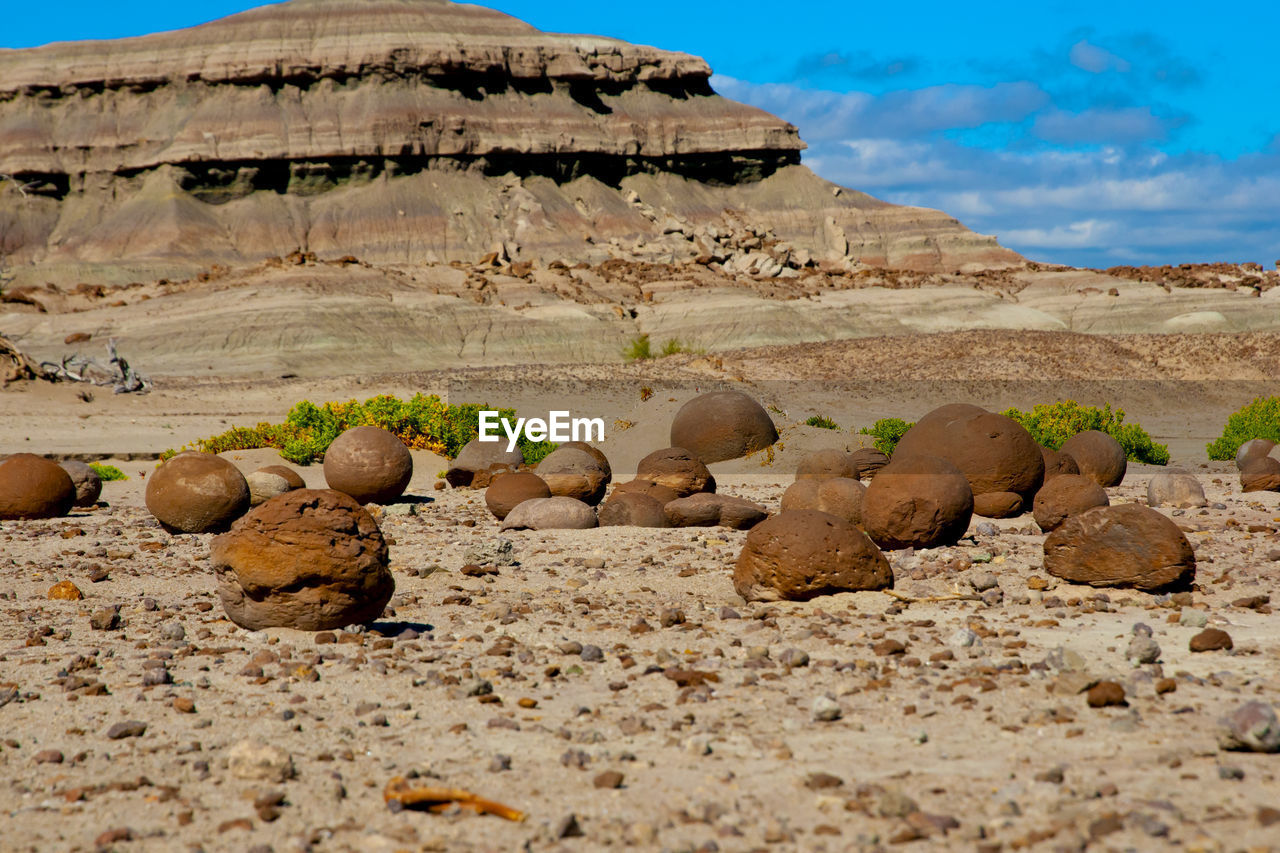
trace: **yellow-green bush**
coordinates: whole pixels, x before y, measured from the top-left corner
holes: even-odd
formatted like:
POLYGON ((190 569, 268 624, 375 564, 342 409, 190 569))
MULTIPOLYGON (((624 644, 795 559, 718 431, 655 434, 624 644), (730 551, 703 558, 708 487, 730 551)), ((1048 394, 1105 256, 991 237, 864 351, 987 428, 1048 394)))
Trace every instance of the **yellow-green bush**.
POLYGON ((1139 424, 1124 424, 1125 412, 1119 409, 1112 411, 1108 403, 1102 408, 1084 406, 1071 399, 1051 404, 1037 404, 1027 413, 1013 407, 1001 413, 1020 423, 1039 444, 1057 450, 1068 439, 1080 432, 1095 430, 1107 433, 1119 442, 1130 461, 1149 464, 1166 465, 1170 459, 1167 445, 1157 444, 1139 424))
POLYGON ((1209 458, 1215 460, 1233 460, 1240 446, 1246 441, 1256 438, 1264 438, 1280 444, 1280 397, 1257 397, 1236 412, 1229 416, 1221 436, 1206 447, 1209 458))

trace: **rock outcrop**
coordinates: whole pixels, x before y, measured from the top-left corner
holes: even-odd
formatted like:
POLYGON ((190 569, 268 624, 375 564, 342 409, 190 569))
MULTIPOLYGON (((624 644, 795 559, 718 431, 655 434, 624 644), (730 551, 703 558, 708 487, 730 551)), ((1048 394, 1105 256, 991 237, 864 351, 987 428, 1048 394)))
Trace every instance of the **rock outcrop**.
POLYGON ((629 258, 701 259, 750 276, 780 276, 820 261, 932 270, 1017 263, 1021 258, 937 211, 891 205, 823 181, 801 165, 798 129, 773 116, 716 95, 709 83, 711 69, 700 58, 593 36, 546 34, 497 11, 433 0, 290 0, 182 30, 120 40, 61 43, 0 53, 0 174, 13 176, 0 193, 0 248, 17 264, 37 264, 49 279, 59 270, 124 282, 142 273, 190 276, 212 264, 251 262, 301 249, 323 257, 354 256, 375 263, 469 262, 490 253, 498 261, 629 258))

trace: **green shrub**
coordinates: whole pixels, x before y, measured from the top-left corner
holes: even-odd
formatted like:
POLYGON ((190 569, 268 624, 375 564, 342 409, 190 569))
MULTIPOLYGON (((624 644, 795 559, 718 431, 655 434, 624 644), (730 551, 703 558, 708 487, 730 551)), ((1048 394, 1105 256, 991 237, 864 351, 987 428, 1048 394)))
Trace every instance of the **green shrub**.
POLYGON ((1020 423, 1039 444, 1057 450, 1069 438, 1080 432, 1094 430, 1109 434, 1119 442, 1129 460, 1149 464, 1166 465, 1169 460, 1168 446, 1155 443, 1139 424, 1124 424, 1125 412, 1119 409, 1113 412, 1108 403, 1102 408, 1083 406, 1071 399, 1051 404, 1036 404, 1030 412, 1023 412, 1013 407, 1001 413, 1020 423))
POLYGON ((815 415, 808 418, 805 422, 806 425, 829 430, 835 430, 839 429, 838 425, 831 419, 822 415, 815 415))
MULTIPOLYGON (((283 424, 260 423, 254 427, 235 427, 227 432, 194 442, 194 449, 212 453, 267 447, 276 448, 285 459, 303 465, 312 463, 321 457, 335 438, 348 429, 359 426, 376 426, 392 432, 411 449, 427 450, 449 458, 455 457, 467 443, 478 435, 479 411, 492 408, 486 404, 445 405, 438 396, 419 394, 406 401, 389 395, 376 396, 363 402, 327 403, 320 406, 304 400, 292 407, 283 424)), ((527 462, 542 458, 556 446, 546 442, 529 442, 522 434, 518 444, 527 462)), ((501 418, 515 420, 516 414, 512 408, 497 409, 501 418)), ((176 452, 169 449, 162 458, 169 458, 176 452)))
POLYGON ((877 420, 871 427, 865 427, 860 430, 860 434, 875 436, 874 445, 876 449, 891 457, 897 444, 903 436, 914 424, 895 418, 885 418, 877 420))
POLYGON ((97 463, 89 463, 89 467, 96 472, 102 481, 128 480, 128 477, 120 469, 114 466, 97 463))
POLYGON ((1221 436, 1207 446, 1208 457, 1214 460, 1233 460, 1239 448, 1244 442, 1256 438, 1265 438, 1280 444, 1280 397, 1257 397, 1228 418, 1221 436))
POLYGON ((650 339, 648 334, 641 334, 631 340, 623 350, 624 358, 629 361, 642 360, 646 360, 653 357, 650 339))

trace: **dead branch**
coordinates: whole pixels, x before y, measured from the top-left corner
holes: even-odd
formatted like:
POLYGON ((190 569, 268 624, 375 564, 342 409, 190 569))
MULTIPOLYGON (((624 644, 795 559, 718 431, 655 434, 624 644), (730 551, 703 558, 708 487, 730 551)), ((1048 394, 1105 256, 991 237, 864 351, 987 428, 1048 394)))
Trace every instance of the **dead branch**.
POLYGON ((113 386, 113 393, 145 393, 151 389, 151 382, 146 376, 137 372, 118 352, 115 338, 110 338, 107 347, 108 361, 106 365, 96 360, 79 354, 64 356, 60 363, 44 362, 40 365, 45 372, 58 379, 76 382, 84 382, 99 386, 113 386))
POLYGON ((0 334, 0 385, 7 385, 11 382, 27 379, 53 379, 43 367, 30 359, 9 339, 0 334))
POLYGON ((907 595, 890 589, 880 591, 906 604, 919 603, 929 603, 951 601, 978 601, 982 600, 977 594, 960 592, 958 588, 954 588, 952 593, 934 596, 923 596, 919 597, 907 595))

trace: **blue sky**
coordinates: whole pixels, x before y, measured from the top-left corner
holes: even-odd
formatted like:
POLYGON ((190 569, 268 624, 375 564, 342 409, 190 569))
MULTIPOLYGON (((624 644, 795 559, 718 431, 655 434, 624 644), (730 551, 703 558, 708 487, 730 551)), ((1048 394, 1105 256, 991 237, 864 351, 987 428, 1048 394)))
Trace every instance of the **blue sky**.
MULTIPOLYGON (((492 5, 547 31, 601 34, 704 56, 716 72, 712 85, 727 96, 762 107, 795 123, 809 147, 804 161, 825 177, 894 202, 938 207, 1032 258, 1092 266, 1220 260, 1272 262, 1280 258, 1280 64, 1274 60, 1280 28, 1280 4, 1055 0, 966 4, 920 0, 910 5, 851 2, 765 3, 650 0, 640 7, 575 0, 496 0, 492 5)), ((187 5, 155 2, 112 4, 69 2, 47 7, 24 4, 8 11, 0 45, 18 48, 63 39, 114 37, 191 25, 256 5, 229 0, 187 5)))

